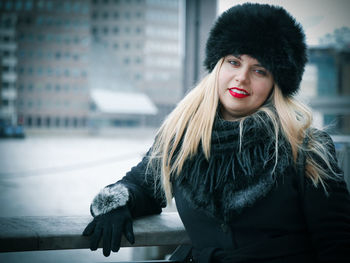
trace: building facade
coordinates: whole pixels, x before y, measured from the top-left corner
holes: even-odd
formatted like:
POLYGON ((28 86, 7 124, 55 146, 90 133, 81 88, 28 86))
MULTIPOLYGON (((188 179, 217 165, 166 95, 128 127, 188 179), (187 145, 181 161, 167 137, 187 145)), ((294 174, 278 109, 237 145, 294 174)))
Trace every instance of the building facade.
POLYGON ((91 67, 90 80, 91 88, 100 88, 121 91, 141 92, 150 97, 159 110, 157 115, 148 117, 146 123, 150 125, 159 125, 160 121, 169 113, 182 96, 181 43, 180 17, 182 13, 181 0, 130 0, 126 1, 120 0, 92 0, 91 5, 91 67))
POLYGON ((16 88, 17 78, 16 70, 17 64, 17 57, 16 55, 18 47, 16 40, 16 27, 17 17, 16 13, 12 12, 8 12, 0 16, 0 120, 3 126, 5 124, 10 124, 12 125, 17 123, 17 111, 16 107, 17 95, 17 86, 16 88))
POLYGON ((181 7, 180 0, 92 0, 88 1, 78 0, 63 1, 57 0, 0 0, 1 27, 0 31, 1 69, 1 97, 0 112, 11 116, 11 121, 20 121, 28 128, 88 128, 91 109, 91 90, 96 89, 144 93, 154 102, 159 110, 158 116, 147 116, 146 125, 158 125, 162 119, 175 105, 183 94, 181 86, 180 21, 179 16, 181 7))

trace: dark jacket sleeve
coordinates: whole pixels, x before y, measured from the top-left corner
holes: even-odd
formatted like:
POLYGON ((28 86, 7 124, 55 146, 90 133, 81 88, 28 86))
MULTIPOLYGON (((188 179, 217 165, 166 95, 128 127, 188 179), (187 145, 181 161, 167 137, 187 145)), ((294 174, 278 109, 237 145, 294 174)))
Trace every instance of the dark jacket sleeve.
POLYGON ((342 172, 337 164, 335 153, 334 143, 327 134, 323 134, 324 142, 329 148, 330 153, 334 156, 333 169, 341 175, 337 176, 332 175, 329 170, 330 177, 325 180, 326 192, 321 184, 314 186, 310 179, 305 178, 305 183, 303 203, 303 207, 306 221, 319 262, 350 262, 350 196, 342 172))
POLYGON ((166 201, 164 192, 161 187, 160 182, 159 176, 157 176, 152 168, 147 169, 148 162, 149 158, 149 151, 139 164, 135 166, 119 181, 116 183, 125 185, 129 192, 129 198, 128 205, 133 216, 136 217, 153 214, 159 214, 166 205, 166 201))

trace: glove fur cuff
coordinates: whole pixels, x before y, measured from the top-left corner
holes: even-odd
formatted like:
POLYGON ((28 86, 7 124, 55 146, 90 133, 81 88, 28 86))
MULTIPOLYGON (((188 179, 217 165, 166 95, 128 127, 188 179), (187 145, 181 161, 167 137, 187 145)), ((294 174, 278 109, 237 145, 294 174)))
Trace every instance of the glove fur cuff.
POLYGON ((127 188, 122 184, 119 183, 112 185, 104 188, 96 195, 92 202, 91 207, 91 212, 94 217, 103 214, 107 213, 112 210, 122 206, 126 205, 127 202, 129 198, 129 193, 127 188))

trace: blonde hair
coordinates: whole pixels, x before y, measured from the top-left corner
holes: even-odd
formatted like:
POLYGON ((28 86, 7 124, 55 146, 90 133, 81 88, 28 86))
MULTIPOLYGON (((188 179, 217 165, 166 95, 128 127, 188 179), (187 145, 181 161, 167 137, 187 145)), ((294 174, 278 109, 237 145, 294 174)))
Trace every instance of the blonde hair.
MULTIPOLYGON (((172 200, 172 192, 170 178, 173 175, 179 176, 185 161, 196 154, 199 146, 201 146, 206 158, 209 160, 210 156, 212 128, 217 112, 219 104, 218 89, 218 76, 224 59, 220 59, 212 71, 194 88, 181 100, 177 106, 164 121, 157 134, 155 142, 150 153, 149 164, 156 176, 160 176, 160 181, 168 202, 172 200)), ((296 164, 298 153, 300 150, 314 154, 321 158, 327 166, 334 173, 331 166, 331 160, 332 156, 329 152, 327 146, 323 145, 318 139, 316 133, 306 133, 312 122, 312 115, 310 110, 304 105, 291 97, 284 97, 279 87, 275 85, 271 94, 266 102, 257 111, 264 111, 273 123, 275 142, 275 166, 276 168, 278 157, 278 140, 280 132, 285 137, 290 144, 292 151, 294 161, 296 164), (307 147, 303 147, 303 139, 307 136, 309 140, 307 147)), ((323 179, 329 176, 325 168, 318 164, 309 153, 306 160, 306 176, 310 178, 316 186, 320 181, 323 186, 323 179)), ((241 138, 245 118, 241 118, 239 127, 241 138)), ((250 115, 258 121, 266 122, 259 114, 250 115)))

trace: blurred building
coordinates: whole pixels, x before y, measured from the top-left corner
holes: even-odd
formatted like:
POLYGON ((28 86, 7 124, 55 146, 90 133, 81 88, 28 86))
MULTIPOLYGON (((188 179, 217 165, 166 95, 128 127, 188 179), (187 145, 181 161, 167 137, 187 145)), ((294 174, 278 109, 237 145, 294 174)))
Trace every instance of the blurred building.
POLYGON ((18 95, 17 101, 19 118, 22 118, 26 127, 54 127, 59 128, 82 127, 86 126, 89 110, 88 68, 89 36, 89 5, 83 1, 48 1, 36 0, 34 1, 22 1, 23 9, 15 9, 18 16, 17 23, 18 63, 17 67, 18 79, 17 83, 18 95))
POLYGON ((17 113, 16 108, 17 90, 16 86, 17 80, 17 76, 16 72, 17 60, 16 54, 18 46, 16 40, 16 25, 17 17, 16 13, 5 13, 0 16, 0 121, 4 124, 17 124, 17 113))
POLYGON ((63 1, 57 0, 18 0, 14 1, 0 1, 1 29, 0 27, 1 74, 0 111, 2 119, 7 119, 12 122, 23 122, 27 128, 85 128, 89 126, 93 105, 91 90, 99 89, 120 92, 142 93, 148 96, 157 107, 157 114, 146 114, 144 124, 157 126, 176 104, 182 95, 180 40, 180 18, 181 0, 92 0, 88 1, 78 0, 63 1))
POLYGON ((140 92, 146 94, 155 104, 158 109, 157 115, 147 117, 146 125, 158 125, 180 99, 182 95, 182 79, 180 47, 180 28, 181 0, 131 0, 127 1, 115 0, 91 0, 91 30, 92 40, 91 44, 92 52, 90 79, 91 87, 121 91, 140 92))
POLYGON ((309 60, 312 65, 316 66, 317 82, 317 97, 312 99, 310 102, 310 106, 316 111, 322 114, 323 125, 330 126, 330 132, 337 134, 350 134, 350 48, 346 49, 324 48, 310 48, 309 60))
MULTIPOLYGON (((300 99, 304 100, 313 110, 316 124, 316 126, 326 127, 331 134, 338 135, 342 134, 345 135, 350 135, 350 45, 350 38, 346 44, 339 45, 332 41, 327 45, 309 48, 309 61, 306 68, 301 87, 301 92, 299 93, 300 99)), ((329 40, 335 38, 328 36, 329 40)))

